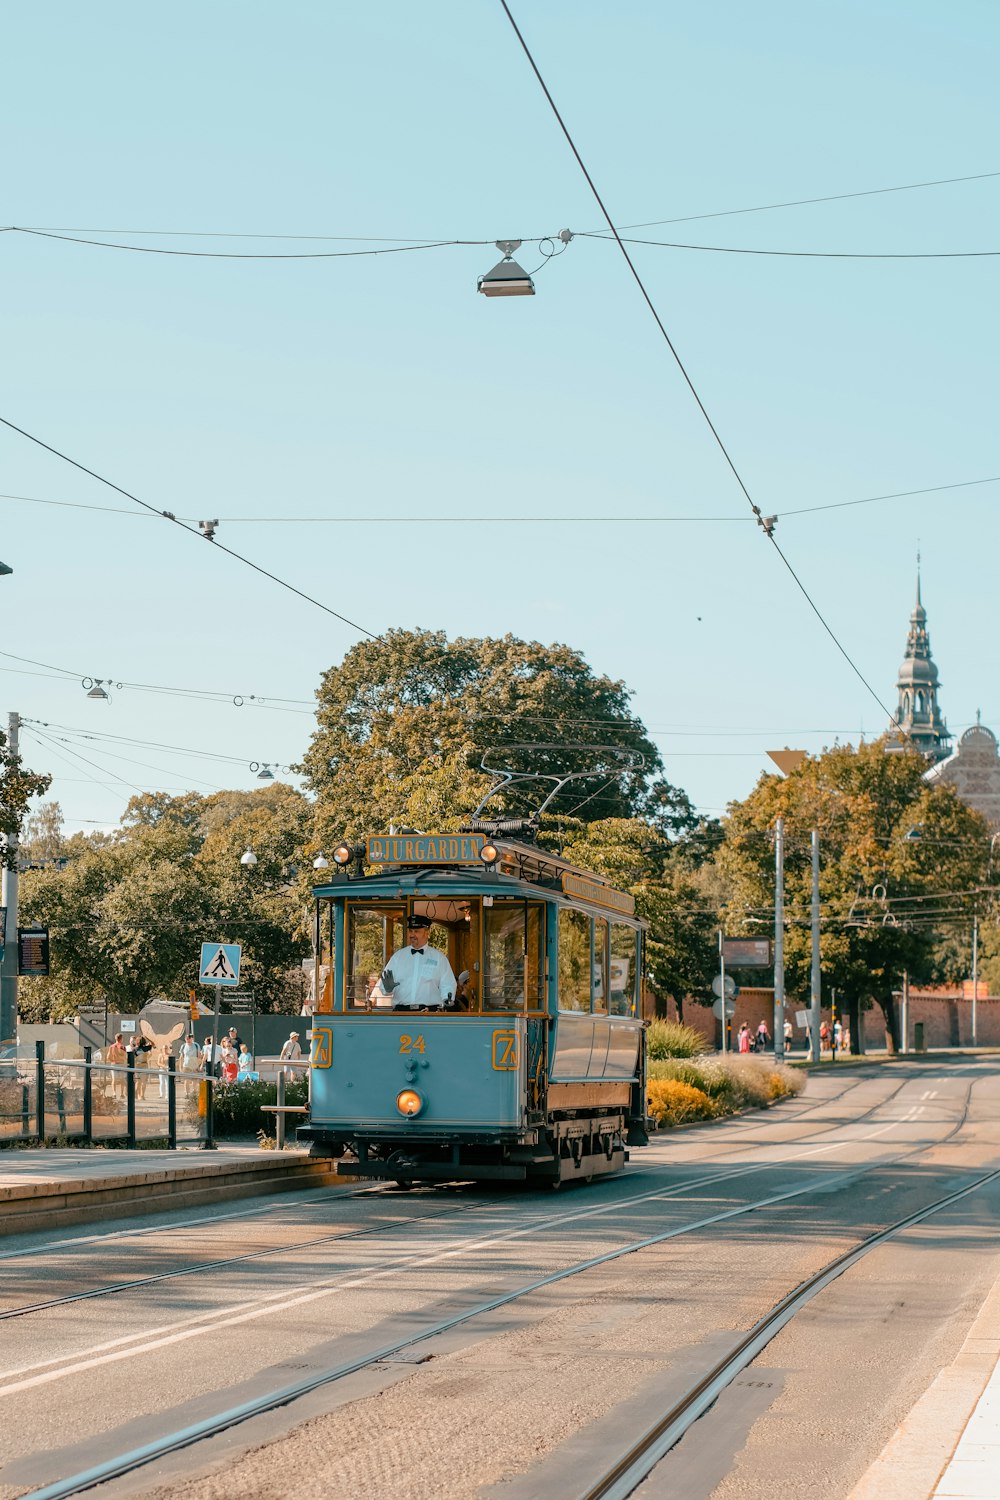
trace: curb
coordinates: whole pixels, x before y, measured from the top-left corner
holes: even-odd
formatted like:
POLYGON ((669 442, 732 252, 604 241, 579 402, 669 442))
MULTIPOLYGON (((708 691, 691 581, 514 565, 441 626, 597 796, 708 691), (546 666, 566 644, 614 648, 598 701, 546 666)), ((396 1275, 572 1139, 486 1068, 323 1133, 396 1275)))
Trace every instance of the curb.
POLYGON ((126 1217, 253 1196, 314 1188, 351 1187, 354 1180, 337 1176, 336 1160, 306 1158, 284 1162, 267 1160, 242 1163, 201 1163, 192 1167, 155 1169, 109 1177, 38 1181, 0 1187, 0 1237, 84 1223, 108 1217, 126 1217))

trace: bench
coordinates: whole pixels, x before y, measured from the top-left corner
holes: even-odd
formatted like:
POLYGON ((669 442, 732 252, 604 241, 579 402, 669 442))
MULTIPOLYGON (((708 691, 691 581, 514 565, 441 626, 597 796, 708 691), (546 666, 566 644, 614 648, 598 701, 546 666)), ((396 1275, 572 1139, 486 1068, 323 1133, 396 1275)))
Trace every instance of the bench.
POLYGON ((261 1111, 265 1113, 274 1113, 276 1117, 276 1146, 278 1150, 283 1150, 285 1145, 286 1129, 286 1123, 285 1116, 291 1114, 308 1114, 308 1107, 304 1105, 297 1106, 277 1105, 261 1105, 261 1111))

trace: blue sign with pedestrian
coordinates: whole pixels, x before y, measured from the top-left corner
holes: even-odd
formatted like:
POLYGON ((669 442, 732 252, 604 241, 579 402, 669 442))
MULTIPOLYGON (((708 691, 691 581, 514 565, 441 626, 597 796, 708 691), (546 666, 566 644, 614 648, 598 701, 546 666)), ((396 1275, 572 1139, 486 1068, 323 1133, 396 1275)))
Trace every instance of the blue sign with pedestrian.
POLYGON ((200 984, 234 987, 238 986, 242 948, 240 944, 202 943, 199 970, 199 980, 200 984))

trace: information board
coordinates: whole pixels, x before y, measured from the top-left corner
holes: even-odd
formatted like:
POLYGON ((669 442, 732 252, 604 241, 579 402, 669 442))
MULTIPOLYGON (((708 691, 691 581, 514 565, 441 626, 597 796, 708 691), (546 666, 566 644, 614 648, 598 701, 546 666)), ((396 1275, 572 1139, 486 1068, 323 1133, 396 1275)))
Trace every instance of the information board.
POLYGON ((18 972, 19 976, 44 977, 49 975, 49 929, 40 927, 18 928, 18 972))
POLYGON ((770 968, 772 963, 771 943, 769 938, 754 938, 724 937, 722 942, 723 958, 726 966, 752 968, 770 968))

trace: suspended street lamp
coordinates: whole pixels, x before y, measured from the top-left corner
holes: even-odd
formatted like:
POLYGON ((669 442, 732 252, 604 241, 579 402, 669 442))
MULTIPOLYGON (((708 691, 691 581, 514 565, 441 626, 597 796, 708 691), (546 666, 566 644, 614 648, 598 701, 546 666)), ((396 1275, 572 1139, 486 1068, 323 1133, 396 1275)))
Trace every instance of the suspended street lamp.
POLYGON ((314 870, 321 870, 328 869, 330 862, 321 851, 313 862, 313 866, 314 870))
POLYGON ((109 695, 102 685, 105 679, 94 679, 86 677, 82 679, 81 684, 86 690, 86 696, 91 700, 101 700, 110 701, 109 695))
POLYGON ((256 855, 252 849, 248 847, 240 859, 241 866, 248 869, 255 867, 258 861, 256 855))
POLYGON ((477 290, 488 297, 526 296, 536 294, 532 278, 512 257, 514 251, 520 247, 522 240, 495 241, 497 249, 503 253, 504 259, 478 279, 477 290))

